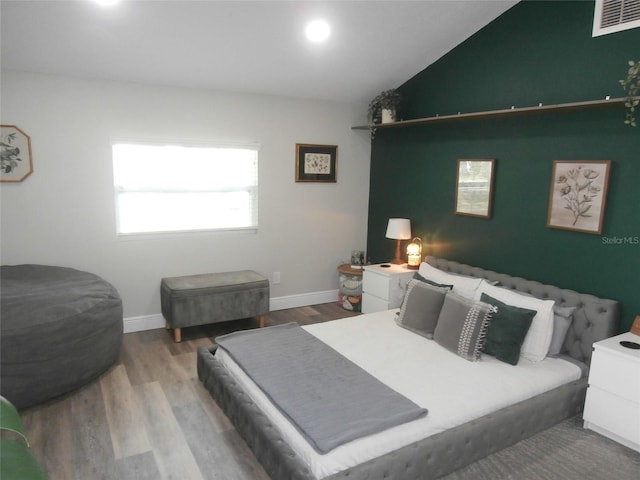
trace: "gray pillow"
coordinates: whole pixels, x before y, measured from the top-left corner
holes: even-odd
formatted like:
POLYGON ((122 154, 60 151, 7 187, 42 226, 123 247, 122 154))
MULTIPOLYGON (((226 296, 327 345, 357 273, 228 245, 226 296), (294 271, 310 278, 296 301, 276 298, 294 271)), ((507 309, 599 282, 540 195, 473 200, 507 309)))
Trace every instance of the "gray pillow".
POLYGON ((492 306, 482 302, 477 302, 450 292, 446 296, 437 323, 434 333, 434 340, 443 347, 470 361, 477 361, 480 357, 488 325, 493 310, 492 306))
POLYGON ((428 338, 433 338, 433 333, 448 289, 436 287, 413 279, 408 282, 405 297, 396 321, 400 326, 420 335, 424 336, 428 338))
POLYGON ((551 342, 547 356, 556 356, 560 354, 564 341, 573 318, 572 316, 577 307, 562 307, 555 305, 553 306, 554 318, 554 324, 551 342))

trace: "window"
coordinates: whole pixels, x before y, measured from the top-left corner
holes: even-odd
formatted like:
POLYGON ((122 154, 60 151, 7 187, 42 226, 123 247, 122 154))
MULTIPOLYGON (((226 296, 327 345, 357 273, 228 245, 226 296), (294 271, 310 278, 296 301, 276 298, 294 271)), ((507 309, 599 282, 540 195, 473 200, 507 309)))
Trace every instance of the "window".
POLYGON ((638 27, 640 27, 640 0, 596 0, 595 5, 593 31, 593 37, 621 31, 638 27))
POLYGON ((112 146, 117 220, 117 231, 118 235, 165 232, 178 232, 224 230, 244 230, 257 228, 257 175, 258 147, 210 147, 117 143, 112 146))

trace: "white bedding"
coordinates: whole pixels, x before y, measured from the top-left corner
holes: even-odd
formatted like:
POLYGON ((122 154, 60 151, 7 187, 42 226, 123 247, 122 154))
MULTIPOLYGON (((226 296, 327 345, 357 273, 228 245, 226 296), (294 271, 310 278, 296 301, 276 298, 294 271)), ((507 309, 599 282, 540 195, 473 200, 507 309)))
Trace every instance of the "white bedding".
POLYGON ((427 417, 343 445, 324 455, 318 454, 270 402, 262 392, 220 348, 216 352, 216 356, 281 431, 288 443, 305 461, 315 476, 319 479, 471 420, 578 379, 581 375, 580 368, 572 363, 558 358, 548 358, 536 363, 521 359, 516 367, 484 354, 479 362, 470 362, 441 347, 436 343, 400 327, 394 321, 396 309, 306 326, 304 328, 380 380, 429 411, 427 417))

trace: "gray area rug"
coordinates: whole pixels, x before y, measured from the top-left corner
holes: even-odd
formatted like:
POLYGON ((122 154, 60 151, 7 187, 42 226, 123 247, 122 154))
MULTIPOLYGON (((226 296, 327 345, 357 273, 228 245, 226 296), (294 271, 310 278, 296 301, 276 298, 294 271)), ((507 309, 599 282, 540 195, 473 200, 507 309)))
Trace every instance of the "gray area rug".
POLYGON ((446 480, 609 480, 640 480, 640 453, 636 452, 594 432, 582 428, 582 418, 577 416, 492 455, 442 478, 446 480))

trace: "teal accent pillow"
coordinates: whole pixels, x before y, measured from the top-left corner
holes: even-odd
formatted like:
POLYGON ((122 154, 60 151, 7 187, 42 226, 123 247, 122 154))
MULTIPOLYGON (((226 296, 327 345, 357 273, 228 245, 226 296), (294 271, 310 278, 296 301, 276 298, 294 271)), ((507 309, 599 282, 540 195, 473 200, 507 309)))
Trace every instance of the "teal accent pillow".
POLYGON ((517 365, 520 355, 520 350, 531 325, 533 319, 537 312, 533 310, 508 305, 493 298, 488 295, 483 293, 481 296, 481 301, 493 306, 494 310, 491 319, 487 332, 484 348, 484 352, 502 361, 513 365, 517 365))

